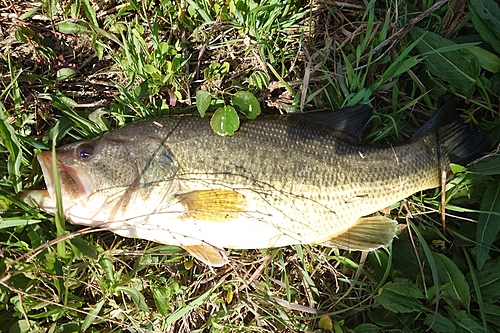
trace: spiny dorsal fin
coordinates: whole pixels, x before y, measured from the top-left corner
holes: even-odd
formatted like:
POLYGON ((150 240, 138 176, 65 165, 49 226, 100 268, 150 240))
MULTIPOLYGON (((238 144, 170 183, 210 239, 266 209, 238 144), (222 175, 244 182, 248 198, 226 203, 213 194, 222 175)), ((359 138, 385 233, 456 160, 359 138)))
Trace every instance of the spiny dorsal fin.
POLYGON ((360 137, 373 113, 373 109, 368 105, 356 105, 358 106, 348 107, 333 111, 327 110, 329 111, 308 112, 304 113, 290 114, 289 117, 294 117, 301 118, 327 126, 356 138, 360 137))
POLYGON ((198 190, 176 195, 180 202, 186 206, 187 210, 184 217, 209 221, 222 222, 238 217, 240 213, 244 211, 246 207, 246 200, 244 195, 232 190, 198 190))
POLYGON ((215 247, 207 244, 203 244, 199 245, 182 246, 187 252, 197 259, 210 266, 220 267, 228 263, 227 255, 224 250, 215 247))
POLYGON ((392 241, 395 236, 397 226, 397 222, 388 218, 381 216, 375 216, 371 217, 365 217, 358 220, 356 225, 343 234, 336 237, 325 243, 324 245, 356 251, 371 251, 381 247, 387 247, 392 241))

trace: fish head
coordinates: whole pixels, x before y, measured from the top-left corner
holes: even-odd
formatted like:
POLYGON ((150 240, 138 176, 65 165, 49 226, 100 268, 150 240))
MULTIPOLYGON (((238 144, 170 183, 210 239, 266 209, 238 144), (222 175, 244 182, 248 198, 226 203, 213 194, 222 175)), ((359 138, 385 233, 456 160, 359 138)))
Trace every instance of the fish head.
POLYGON ((166 152, 161 142, 153 138, 145 137, 115 137, 106 135, 96 140, 74 143, 57 149, 55 155, 50 152, 42 152, 37 157, 42 169, 46 184, 47 191, 33 191, 24 195, 30 197, 41 209, 53 214, 56 200, 54 174, 54 165, 59 179, 64 215, 72 222, 76 224, 95 226, 113 222, 127 220, 144 214, 155 209, 165 197, 165 193, 158 193, 170 187, 177 168, 171 155, 166 152))

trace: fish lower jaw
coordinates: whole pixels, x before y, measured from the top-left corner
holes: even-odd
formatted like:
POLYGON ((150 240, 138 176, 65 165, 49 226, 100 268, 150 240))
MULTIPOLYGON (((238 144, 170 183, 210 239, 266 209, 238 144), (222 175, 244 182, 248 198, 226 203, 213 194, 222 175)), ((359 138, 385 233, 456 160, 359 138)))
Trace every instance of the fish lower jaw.
POLYGON ((20 200, 25 203, 29 205, 35 204, 39 208, 48 214, 55 215, 56 209, 56 205, 54 201, 49 194, 48 190, 26 190, 21 192, 20 196, 20 200))

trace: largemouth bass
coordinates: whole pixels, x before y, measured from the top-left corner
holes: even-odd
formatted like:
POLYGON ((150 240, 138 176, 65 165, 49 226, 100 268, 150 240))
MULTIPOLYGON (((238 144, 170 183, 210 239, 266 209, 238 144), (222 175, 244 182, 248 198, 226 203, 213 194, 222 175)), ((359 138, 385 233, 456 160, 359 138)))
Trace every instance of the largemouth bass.
MULTIPOLYGON (((418 191, 436 187, 441 184, 441 171, 451 162, 457 163, 471 158, 485 147, 486 142, 482 135, 452 116, 455 111, 454 104, 449 103, 406 143, 381 147, 358 145, 347 135, 334 130, 331 123, 323 124, 316 117, 304 115, 264 116, 252 121, 243 121, 239 130, 231 137, 218 136, 211 128, 208 119, 195 116, 172 116, 151 121, 137 122, 109 132, 95 140, 71 144, 58 149, 55 155, 65 217, 74 224, 107 228, 121 236, 139 238, 182 247, 194 256, 209 265, 220 266, 228 262, 224 248, 239 249, 271 248, 297 244, 326 244, 354 250, 372 250, 390 244, 395 234, 397 222, 381 216, 366 217, 418 191)), ((42 210, 54 215, 56 207, 51 152, 42 152, 38 156, 48 189, 24 192, 25 200, 35 203, 42 210)), ((350 119, 343 130, 360 125, 356 120, 350 119)), ((364 109, 356 108, 348 111, 356 116, 364 109)))

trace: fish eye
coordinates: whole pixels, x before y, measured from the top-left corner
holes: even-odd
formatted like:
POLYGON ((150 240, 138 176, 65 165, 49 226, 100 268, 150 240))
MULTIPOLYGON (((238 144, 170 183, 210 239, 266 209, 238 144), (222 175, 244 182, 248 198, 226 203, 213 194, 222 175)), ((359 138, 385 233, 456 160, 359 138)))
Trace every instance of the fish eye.
POLYGON ((93 147, 87 144, 85 144, 80 146, 76 149, 76 154, 78 158, 83 159, 87 159, 93 156, 93 147))

